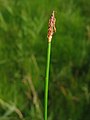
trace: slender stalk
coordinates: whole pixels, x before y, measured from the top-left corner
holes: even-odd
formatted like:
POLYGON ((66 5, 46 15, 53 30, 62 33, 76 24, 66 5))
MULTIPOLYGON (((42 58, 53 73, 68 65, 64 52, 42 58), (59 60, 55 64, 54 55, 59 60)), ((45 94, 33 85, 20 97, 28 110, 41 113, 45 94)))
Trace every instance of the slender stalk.
POLYGON ((47 54, 47 58, 46 71, 45 85, 45 97, 44 110, 44 120, 47 120, 48 115, 47 117, 48 109, 48 89, 49 77, 49 73, 50 69, 49 71, 50 67, 50 59, 51 47, 51 43, 53 34, 57 31, 56 30, 55 24, 56 20, 54 15, 54 11, 53 11, 49 20, 48 29, 48 35, 47 33, 48 41, 48 45, 47 54))
POLYGON ((47 59, 46 72, 45 85, 45 105, 44 103, 45 107, 44 105, 45 111, 43 112, 45 112, 44 116, 44 120, 47 120, 47 116, 48 104, 48 90, 49 76, 49 72, 50 64, 50 60, 51 46, 51 42, 48 42, 48 46, 47 55, 47 59))

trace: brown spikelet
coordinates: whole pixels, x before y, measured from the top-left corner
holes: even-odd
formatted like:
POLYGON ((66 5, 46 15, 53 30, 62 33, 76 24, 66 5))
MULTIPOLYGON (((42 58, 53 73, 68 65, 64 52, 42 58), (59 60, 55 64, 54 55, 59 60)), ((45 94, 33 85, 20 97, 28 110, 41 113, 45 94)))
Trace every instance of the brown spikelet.
POLYGON ((48 27, 48 33, 47 38, 48 36, 48 42, 51 42, 53 34, 54 34, 55 31, 56 33, 56 29, 55 24, 56 20, 55 15, 54 16, 55 11, 53 11, 49 20, 48 27))

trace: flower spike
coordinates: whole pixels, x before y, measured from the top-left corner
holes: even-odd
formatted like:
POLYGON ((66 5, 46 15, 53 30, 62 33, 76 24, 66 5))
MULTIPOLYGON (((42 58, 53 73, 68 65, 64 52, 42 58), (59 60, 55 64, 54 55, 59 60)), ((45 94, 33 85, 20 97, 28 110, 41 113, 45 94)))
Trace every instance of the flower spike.
POLYGON ((47 38, 48 36, 48 42, 51 42, 53 34, 56 32, 55 21, 56 23, 55 12, 56 11, 53 11, 49 20, 48 27, 48 33, 47 38))

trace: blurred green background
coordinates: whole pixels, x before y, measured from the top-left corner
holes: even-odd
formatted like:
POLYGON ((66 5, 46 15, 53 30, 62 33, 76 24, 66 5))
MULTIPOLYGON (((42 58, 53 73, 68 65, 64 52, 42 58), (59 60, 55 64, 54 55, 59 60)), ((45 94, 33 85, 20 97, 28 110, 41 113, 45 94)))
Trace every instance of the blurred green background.
POLYGON ((48 20, 53 9, 56 11, 56 20, 57 18, 56 25, 57 31, 53 37, 52 43, 51 60, 50 70, 49 93, 48 116, 48 120, 90 120, 90 0, 0 0, 0 120, 43 120, 44 104, 44 90, 45 72, 46 64, 47 42, 47 38, 48 20))

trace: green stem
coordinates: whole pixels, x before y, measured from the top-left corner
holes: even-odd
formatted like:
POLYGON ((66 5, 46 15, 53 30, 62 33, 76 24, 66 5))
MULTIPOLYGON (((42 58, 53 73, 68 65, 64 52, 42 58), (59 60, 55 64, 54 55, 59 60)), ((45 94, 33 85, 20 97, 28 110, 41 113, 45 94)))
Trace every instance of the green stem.
POLYGON ((44 109, 44 120, 47 120, 47 115, 48 107, 47 109, 48 105, 48 89, 49 75, 49 70, 50 64, 50 60, 51 46, 51 42, 48 42, 48 46, 47 55, 47 61, 46 68, 46 72, 45 85, 45 102, 44 106, 45 104, 44 109))

